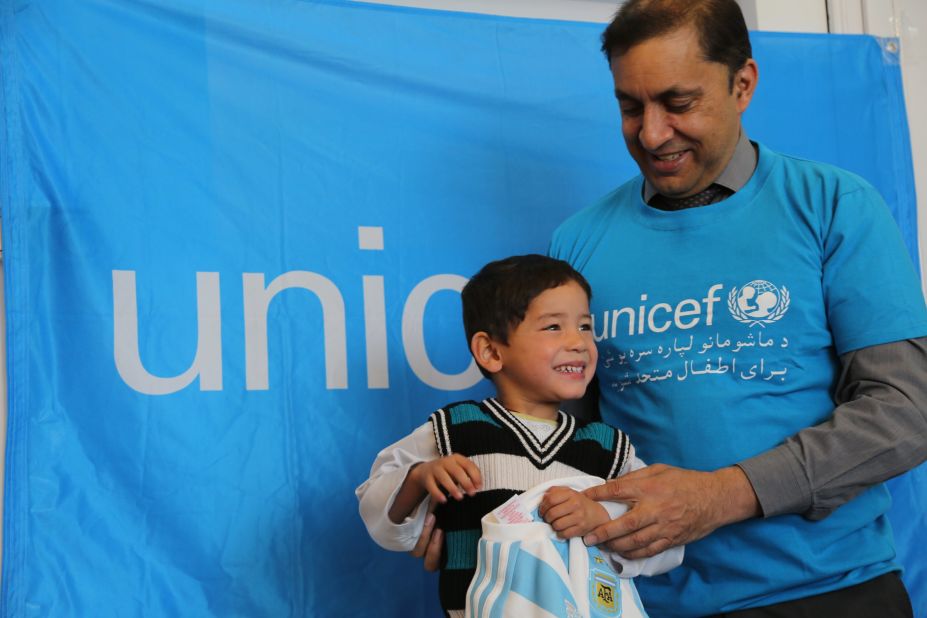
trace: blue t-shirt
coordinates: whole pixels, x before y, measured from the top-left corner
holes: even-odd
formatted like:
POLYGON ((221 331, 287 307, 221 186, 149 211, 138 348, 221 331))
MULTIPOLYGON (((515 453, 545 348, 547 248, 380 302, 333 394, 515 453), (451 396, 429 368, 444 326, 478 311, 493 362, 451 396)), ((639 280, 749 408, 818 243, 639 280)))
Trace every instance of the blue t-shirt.
MULTIPOLYGON (((918 279, 894 221, 879 194, 861 178, 835 167, 780 155, 761 146, 757 168, 747 185, 726 201, 704 207, 668 212, 648 207, 641 199, 642 177, 637 177, 566 221, 554 234, 550 254, 570 262, 592 283, 594 332, 599 348, 598 370, 603 420, 621 427, 632 436, 644 461, 709 471, 741 461, 781 444, 788 437, 831 416, 839 354, 868 346, 927 335, 927 315, 918 279)), ((879 483, 817 523, 792 514, 727 525, 688 547, 684 565, 665 575, 638 582, 645 604, 654 616, 696 616, 800 598, 852 585, 897 568, 886 512, 891 501, 886 489, 879 483)))

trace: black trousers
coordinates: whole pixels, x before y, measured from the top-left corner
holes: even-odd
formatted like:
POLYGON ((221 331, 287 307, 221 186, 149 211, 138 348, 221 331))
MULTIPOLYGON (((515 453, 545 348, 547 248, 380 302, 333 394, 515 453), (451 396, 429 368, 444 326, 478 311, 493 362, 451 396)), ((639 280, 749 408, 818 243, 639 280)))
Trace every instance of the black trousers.
POLYGON ((909 597, 898 572, 891 572, 866 582, 846 588, 814 596, 776 604, 768 606, 718 614, 708 618, 913 618, 913 611, 909 597))

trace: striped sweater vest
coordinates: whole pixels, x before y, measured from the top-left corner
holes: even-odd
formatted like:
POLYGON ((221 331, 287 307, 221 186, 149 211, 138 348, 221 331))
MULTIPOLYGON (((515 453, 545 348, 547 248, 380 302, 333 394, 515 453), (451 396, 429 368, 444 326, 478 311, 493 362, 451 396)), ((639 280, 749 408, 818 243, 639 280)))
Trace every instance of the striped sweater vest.
POLYGON ((542 442, 515 416, 492 398, 480 402, 468 401, 452 404, 433 413, 430 418, 433 427, 438 453, 443 457, 457 452, 471 459, 481 469, 482 489, 475 495, 460 501, 451 500, 435 510, 437 526, 445 532, 439 581, 439 598, 445 611, 464 608, 466 592, 475 570, 482 517, 514 495, 545 481, 584 474, 610 479, 619 475, 630 460, 632 447, 626 434, 604 423, 580 421, 561 411, 556 429, 542 442))

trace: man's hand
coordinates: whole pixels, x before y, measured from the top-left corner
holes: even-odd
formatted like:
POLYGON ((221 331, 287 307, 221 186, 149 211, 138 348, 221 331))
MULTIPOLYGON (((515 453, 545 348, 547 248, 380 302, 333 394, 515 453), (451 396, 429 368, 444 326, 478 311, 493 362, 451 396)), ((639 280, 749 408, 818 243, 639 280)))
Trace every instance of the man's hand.
MULTIPOLYGON (((424 558, 424 570, 432 572, 438 570, 440 563, 441 551, 443 540, 443 531, 439 529, 434 529, 435 521, 435 517, 433 513, 429 512, 425 519, 423 530, 414 548, 409 552, 413 557, 420 558, 424 558)), ((434 507, 434 503, 432 503, 432 510, 434 507)))
POLYGON ((551 487, 545 494, 539 506, 539 513, 551 526, 558 534, 559 538, 568 539, 584 535, 598 526, 609 521, 609 515, 605 508, 584 494, 567 487, 551 487))
POLYGON ((600 501, 606 500, 626 503, 629 508, 627 513, 598 527, 583 538, 587 545, 605 543, 608 548, 629 559, 639 559, 653 556, 672 547, 700 539, 721 526, 760 515, 760 507, 751 484, 741 469, 735 466, 711 472, 699 472, 656 464, 635 471, 582 492, 589 498, 600 501))

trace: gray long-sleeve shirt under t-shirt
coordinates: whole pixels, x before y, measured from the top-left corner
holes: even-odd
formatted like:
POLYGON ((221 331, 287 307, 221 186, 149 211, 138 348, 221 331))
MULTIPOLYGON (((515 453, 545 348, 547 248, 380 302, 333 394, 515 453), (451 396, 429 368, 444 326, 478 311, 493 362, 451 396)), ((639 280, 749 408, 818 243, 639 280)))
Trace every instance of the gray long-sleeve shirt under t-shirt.
MULTIPOLYGON (((778 446, 737 464, 745 473, 753 486, 765 517, 787 513, 798 513, 809 519, 821 519, 870 486, 903 473, 927 459, 927 341, 927 337, 881 344, 852 351, 840 356, 841 369, 833 395, 835 406, 833 415, 826 422, 804 429, 778 446)), ((742 131, 732 159, 714 183, 722 188, 709 203, 721 201, 744 186, 752 175, 757 163, 757 150, 742 131)), ((692 202, 678 203, 659 195, 654 187, 645 181, 642 197, 653 206, 668 210, 692 207, 692 202)))

